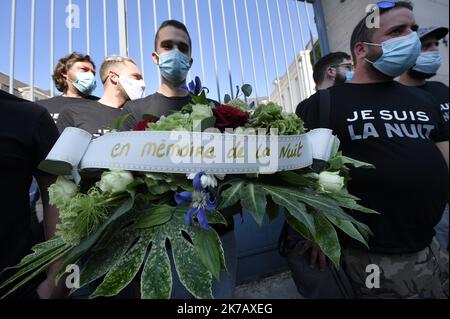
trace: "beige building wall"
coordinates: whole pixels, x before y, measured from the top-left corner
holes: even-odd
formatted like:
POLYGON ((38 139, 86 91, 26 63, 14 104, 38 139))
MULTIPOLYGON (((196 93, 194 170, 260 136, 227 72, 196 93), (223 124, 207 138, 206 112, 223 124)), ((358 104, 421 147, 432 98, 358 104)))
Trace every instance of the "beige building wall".
MULTIPOLYGON (((350 38, 353 30, 357 23, 364 17, 366 7, 370 4, 378 2, 374 0, 321 0, 325 18, 328 37, 331 52, 342 51, 350 53, 350 38)), ((422 26, 429 26, 433 25, 449 27, 449 0, 413 0, 415 16, 418 24, 422 26)), ((437 76, 432 79, 449 84, 449 46, 441 43, 441 51, 444 63, 437 76)))

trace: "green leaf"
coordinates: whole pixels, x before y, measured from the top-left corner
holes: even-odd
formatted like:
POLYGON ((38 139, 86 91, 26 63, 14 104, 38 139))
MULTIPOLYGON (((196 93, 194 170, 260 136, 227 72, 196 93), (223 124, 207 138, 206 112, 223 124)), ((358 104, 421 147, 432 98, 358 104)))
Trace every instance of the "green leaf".
POLYGON ((205 90, 203 90, 200 94, 199 96, 192 95, 192 97, 191 98, 194 104, 208 105, 208 101, 207 99, 205 90))
POLYGON ((332 158, 336 156, 338 154, 340 146, 340 141, 338 137, 336 136, 334 136, 333 144, 332 147, 330 155, 330 158, 332 158))
POLYGON ((356 168, 373 169, 375 168, 375 166, 371 164, 353 159, 348 157, 342 156, 341 152, 338 152, 337 155, 328 162, 330 165, 330 170, 340 170, 346 166, 350 165, 356 168))
POLYGON ((287 212, 285 212, 285 216, 286 220, 291 227, 298 233, 305 238, 311 241, 314 241, 313 237, 311 233, 306 226, 302 223, 296 218, 287 212))
POLYGON ((124 230, 126 231, 117 231, 108 244, 102 249, 93 251, 92 255, 88 259, 80 275, 80 288, 92 282, 106 274, 122 256, 126 253, 137 236, 137 231, 124 230))
POLYGON ((131 113, 130 113, 119 116, 115 121, 114 128, 119 131, 124 121, 126 121, 131 115, 131 113))
POLYGON ((174 260, 177 273, 181 282, 194 297, 202 299, 212 299, 212 275, 203 264, 197 255, 196 249, 187 241, 179 237, 180 236, 174 237, 170 240, 174 260))
POLYGON ((220 281, 221 262, 220 249, 220 240, 217 234, 214 230, 207 231, 197 227, 195 229, 194 235, 192 239, 196 250, 199 257, 203 264, 216 279, 218 281, 220 281))
POLYGON ((220 210, 229 207, 233 205, 239 201, 241 197, 241 193, 242 189, 245 184, 244 181, 237 181, 239 182, 232 183, 230 187, 220 193, 220 195, 221 201, 218 208, 220 210))
POLYGON ((314 240, 320 247, 323 253, 333 262, 338 270, 340 266, 340 260, 341 250, 337 234, 334 228, 330 222, 329 222, 322 214, 318 213, 314 215, 316 233, 314 235, 314 240))
POLYGON ((68 252, 69 248, 64 246, 43 257, 39 260, 30 264, 3 283, 0 287, 1 289, 12 283, 27 273, 34 271, 18 283, 12 288, 4 295, 0 299, 3 299, 28 283, 34 278, 40 274, 45 272, 54 262, 60 259, 68 252))
POLYGON ((228 94, 226 94, 224 98, 224 102, 225 104, 229 103, 232 99, 230 95, 228 94))
POLYGON ((252 93, 253 90, 251 85, 247 84, 244 84, 241 88, 241 89, 243 93, 246 97, 250 97, 252 93))
POLYGON ((219 224, 228 225, 228 224, 222 213, 216 210, 217 211, 209 212, 207 216, 209 224, 213 225, 215 224, 219 224))
POLYGON ((266 210, 266 193, 264 189, 257 185, 252 183, 249 183, 243 188, 241 198, 241 204, 242 208, 248 211, 253 217, 258 225, 261 227, 263 222, 266 210))
POLYGON ((321 195, 313 193, 300 192, 296 192, 292 191, 292 197, 318 210, 327 216, 330 215, 340 219, 355 221, 354 218, 349 215, 342 210, 334 199, 321 195))
POLYGON ((121 256, 119 260, 112 267, 103 281, 89 298, 95 298, 101 296, 112 296, 116 295, 126 287, 131 282, 138 272, 144 260, 145 254, 151 239, 147 233, 146 235, 141 236, 136 244, 132 246, 126 254, 121 256))
POLYGON ((96 232, 85 239, 77 246, 73 248, 65 259, 63 263, 62 269, 58 273, 56 278, 58 282, 64 273, 63 271, 67 266, 67 265, 75 263, 78 259, 96 243, 101 236, 104 231, 108 228, 108 226, 132 209, 134 202, 134 196, 130 196, 129 198, 125 199, 122 203, 106 221, 102 225, 96 232))
POLYGON ((33 252, 23 258, 19 264, 13 267, 9 267, 4 269, 0 272, 0 276, 7 270, 16 269, 21 268, 28 264, 36 261, 40 259, 45 256, 47 256, 59 248, 60 248, 66 245, 61 237, 56 237, 48 241, 41 243, 37 245, 32 248, 33 252))
MULTIPOLYGON (((306 207, 299 201, 292 197, 292 192, 287 189, 283 188, 264 185, 262 188, 265 189, 268 194, 270 194, 274 202, 282 207, 288 210, 290 214, 307 227, 308 231, 314 234, 315 230, 314 220, 312 215, 308 213, 306 207)), ((295 191, 298 192, 298 190, 295 191)))
POLYGON ((374 214, 378 215, 380 214, 376 211, 366 207, 362 206, 357 203, 358 198, 355 197, 349 194, 345 196, 345 193, 333 193, 328 195, 334 199, 335 201, 336 199, 337 204, 342 207, 358 211, 369 214, 374 214))
POLYGON ((269 219, 269 223, 271 223, 276 219, 278 218, 279 214, 279 206, 275 204, 271 198, 272 197, 267 197, 267 204, 266 208, 269 219))
POLYGON ((170 299, 172 288, 172 282, 173 284, 170 261, 163 241, 159 240, 160 241, 153 241, 150 253, 144 267, 141 278, 141 297, 144 299, 170 299))
POLYGON ((132 227, 136 229, 148 228, 167 223, 172 217, 174 209, 172 206, 166 205, 161 206, 156 206, 146 210, 144 217, 137 221, 132 227))
POLYGON ((327 219, 337 227, 351 237, 365 245, 368 249, 369 248, 368 244, 365 239, 361 234, 351 222, 347 220, 341 220, 331 216, 328 216, 327 219))
POLYGON ((309 187, 313 187, 315 185, 315 181, 312 180, 303 174, 298 173, 294 171, 286 171, 278 173, 277 174, 276 176, 278 176, 284 181, 288 183, 293 186, 309 187))

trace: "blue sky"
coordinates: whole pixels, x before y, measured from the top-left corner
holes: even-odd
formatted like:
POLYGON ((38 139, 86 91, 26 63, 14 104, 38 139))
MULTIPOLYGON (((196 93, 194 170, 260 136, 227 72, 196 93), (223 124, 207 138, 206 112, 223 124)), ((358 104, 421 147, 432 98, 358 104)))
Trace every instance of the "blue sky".
MULTIPOLYGON (((224 0, 233 82, 234 86, 248 82, 258 89, 258 96, 267 96, 274 89, 272 82, 276 77, 269 28, 269 23, 266 6, 266 0, 247 0, 256 72, 256 84, 254 84, 249 39, 243 0, 236 0, 239 31, 241 40, 244 70, 244 79, 242 79, 240 67, 233 7, 233 0, 224 0), (260 11, 262 32, 266 55, 269 83, 269 92, 267 92, 263 65, 262 48, 260 44, 260 35, 256 12, 257 4, 260 11)), ((55 0, 55 61, 50 61, 50 0, 36 0, 36 19, 35 86, 48 90, 51 84, 50 76, 52 67, 58 58, 68 53, 69 47, 68 32, 65 23, 67 17, 66 8, 69 0, 55 0)), ((153 2, 156 1, 157 25, 169 18, 168 4, 170 3, 172 18, 182 21, 182 0, 140 0, 143 23, 143 42, 145 79, 147 84, 147 95, 158 89, 158 77, 157 68, 150 59, 154 48, 154 18, 153 2)), ((26 83, 30 83, 30 50, 31 0, 17 0, 15 60, 15 78, 26 83)), ((288 13, 285 0, 279 0, 282 28, 279 27, 276 0, 268 0, 271 14, 275 39, 276 55, 280 76, 286 71, 280 33, 284 33, 288 63, 293 61, 294 53, 289 26, 288 13)), ((210 97, 217 99, 217 87, 215 78, 212 39, 209 15, 208 0, 198 0, 203 51, 204 55, 205 75, 204 84, 211 89, 210 97)), ((219 0, 211 0, 219 79, 221 97, 230 92, 221 5, 219 0)), ((103 0, 90 0, 90 35, 91 55, 99 68, 105 54, 103 36, 103 0)), ((11 0, 0 0, 0 72, 9 74, 10 48, 11 0)), ((193 40, 193 52, 194 64, 190 74, 201 76, 200 50, 195 5, 195 0, 184 0, 186 11, 186 24, 193 40)), ((137 12, 137 0, 127 0, 129 47, 129 55, 134 58, 141 68, 137 12)), ((117 13, 117 0, 107 0, 108 54, 119 53, 117 13)), ((73 50, 86 53, 86 0, 72 0, 73 4, 78 5, 80 10, 80 28, 73 30, 73 50)), ((299 52, 302 48, 299 25, 294 0, 290 0, 289 5, 291 10, 292 28, 296 44, 295 51, 299 52)), ((306 43, 310 38, 307 17, 304 4, 298 3, 306 43)), ((308 11, 312 28, 313 36, 318 35, 314 23, 314 14, 312 6, 308 4, 308 11)), ((102 95, 102 89, 100 84, 95 94, 102 95)))

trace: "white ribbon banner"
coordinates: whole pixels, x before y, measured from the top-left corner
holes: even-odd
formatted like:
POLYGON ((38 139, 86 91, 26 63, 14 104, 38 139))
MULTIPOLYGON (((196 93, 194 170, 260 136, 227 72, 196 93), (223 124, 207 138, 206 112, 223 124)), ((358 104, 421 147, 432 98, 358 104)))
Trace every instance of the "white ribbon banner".
POLYGON ((253 135, 228 134, 172 131, 172 132, 153 131, 109 133, 103 136, 93 140, 91 135, 87 132, 77 128, 66 128, 44 161, 39 166, 40 170, 56 175, 71 175, 73 170, 100 169, 121 169, 133 171, 176 173, 195 173, 200 171, 217 174, 239 174, 256 173, 271 174, 279 171, 300 169, 311 165, 314 159, 328 160, 334 143, 334 137, 331 130, 325 129, 317 129, 300 136, 253 135))

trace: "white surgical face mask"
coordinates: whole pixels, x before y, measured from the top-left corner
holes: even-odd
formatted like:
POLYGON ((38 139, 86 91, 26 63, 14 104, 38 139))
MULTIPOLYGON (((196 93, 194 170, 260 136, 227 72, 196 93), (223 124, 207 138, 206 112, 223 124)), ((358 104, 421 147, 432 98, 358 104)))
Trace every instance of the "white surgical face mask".
POLYGON ((119 76, 119 82, 122 86, 130 99, 130 100, 134 100, 139 99, 144 97, 146 85, 144 81, 145 80, 138 80, 122 76, 119 76))

